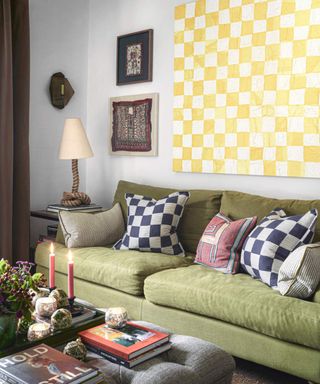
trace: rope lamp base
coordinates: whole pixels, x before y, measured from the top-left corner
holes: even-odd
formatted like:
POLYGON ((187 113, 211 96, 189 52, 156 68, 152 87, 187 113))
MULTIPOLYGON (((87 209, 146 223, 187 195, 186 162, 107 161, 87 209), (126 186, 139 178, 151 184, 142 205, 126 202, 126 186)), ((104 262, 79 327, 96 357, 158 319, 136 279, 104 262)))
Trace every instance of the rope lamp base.
POLYGON ((61 201, 61 205, 65 206, 66 207, 76 207, 82 205, 88 205, 92 202, 89 196, 83 192, 78 192, 79 185, 80 179, 79 180, 78 165, 78 160, 76 159, 72 159, 72 171, 73 179, 72 192, 64 192, 61 201))
POLYGON ((83 192, 64 192, 61 201, 61 205, 68 207, 76 207, 84 204, 87 205, 91 203, 91 200, 89 196, 83 192))

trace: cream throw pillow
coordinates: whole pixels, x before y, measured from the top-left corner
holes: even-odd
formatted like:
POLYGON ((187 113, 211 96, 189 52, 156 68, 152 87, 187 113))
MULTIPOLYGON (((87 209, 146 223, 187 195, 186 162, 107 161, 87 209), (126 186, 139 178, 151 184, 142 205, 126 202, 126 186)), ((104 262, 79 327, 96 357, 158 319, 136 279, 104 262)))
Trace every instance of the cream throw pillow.
POLYGON ((281 294, 284 295, 303 299, 312 295, 315 291, 320 281, 320 243, 316 243, 314 244, 304 245, 299 247, 291 253, 283 263, 280 268, 278 276, 278 288, 281 294))
POLYGON ((106 211, 94 213, 69 212, 60 210, 59 215, 60 224, 64 235, 66 248, 84 247, 104 246, 113 243, 123 236, 125 230, 123 217, 120 205, 117 203, 114 207, 106 211))

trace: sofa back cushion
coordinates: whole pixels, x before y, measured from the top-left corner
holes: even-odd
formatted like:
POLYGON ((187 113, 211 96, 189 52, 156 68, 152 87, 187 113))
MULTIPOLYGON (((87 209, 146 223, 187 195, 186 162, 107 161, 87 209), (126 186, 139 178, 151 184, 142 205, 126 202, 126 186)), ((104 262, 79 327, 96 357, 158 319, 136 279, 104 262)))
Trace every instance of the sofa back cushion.
MULTIPOLYGON (((302 214, 315 207, 320 213, 320 200, 305 200, 283 199, 277 199, 254 195, 233 191, 224 191, 221 202, 221 212, 222 212, 229 217, 234 220, 247 217, 258 216, 258 222, 270 212, 276 208, 282 208, 288 216, 302 214)), ((320 220, 318 220, 315 230, 315 234, 313 242, 317 242, 320 241, 320 220)))
MULTIPOLYGON (((214 215, 218 213, 220 208, 222 192, 221 191, 199 190, 188 190, 190 193, 190 197, 187 203, 182 217, 179 224, 178 231, 179 239, 183 246, 185 251, 195 253, 200 239, 204 230, 214 215)), ((150 197, 158 200, 178 190, 177 189, 156 187, 138 184, 122 180, 119 181, 117 189, 115 193, 113 204, 120 203, 125 223, 127 219, 127 206, 125 198, 125 193, 132 193, 150 197)))
POLYGON ((123 217, 120 205, 118 203, 110 209, 95 213, 79 212, 59 211, 59 221, 64 235, 66 247, 70 248, 91 247, 105 246, 119 240, 120 237, 123 236, 125 230, 124 225, 123 217))

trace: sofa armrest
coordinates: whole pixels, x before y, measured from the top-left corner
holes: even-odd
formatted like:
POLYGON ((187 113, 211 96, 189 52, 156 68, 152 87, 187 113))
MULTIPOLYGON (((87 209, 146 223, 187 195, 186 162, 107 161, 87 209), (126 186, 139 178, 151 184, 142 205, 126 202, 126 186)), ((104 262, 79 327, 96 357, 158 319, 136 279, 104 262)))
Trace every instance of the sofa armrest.
POLYGON ((55 241, 58 243, 63 244, 65 244, 64 236, 62 230, 60 223, 59 222, 58 227, 55 241))
POLYGON ((319 284, 313 296, 312 301, 320 304, 320 284, 319 284))

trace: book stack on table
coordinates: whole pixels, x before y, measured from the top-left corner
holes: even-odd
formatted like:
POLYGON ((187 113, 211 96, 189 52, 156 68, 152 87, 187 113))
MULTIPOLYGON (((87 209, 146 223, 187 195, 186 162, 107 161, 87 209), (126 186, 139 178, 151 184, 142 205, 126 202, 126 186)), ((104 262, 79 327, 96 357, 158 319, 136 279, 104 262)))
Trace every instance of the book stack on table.
POLYGON ((89 213, 98 212, 102 210, 101 206, 95 204, 83 205, 72 207, 67 207, 60 204, 50 204, 46 207, 48 212, 53 212, 57 213, 60 211, 79 212, 85 212, 89 213))
POLYGON ((120 329, 112 329, 103 324, 81 332, 79 334, 82 340, 86 345, 87 349, 103 357, 112 362, 117 363, 126 367, 131 368, 156 356, 167 351, 172 347, 169 341, 169 334, 161 332, 129 322, 125 326, 120 329))
POLYGON ((44 344, 35 346, 0 359, 0 382, 12 384, 27 384, 50 383, 79 384, 96 384, 104 382, 104 378, 98 369, 90 367, 89 365, 64 354, 44 344))

